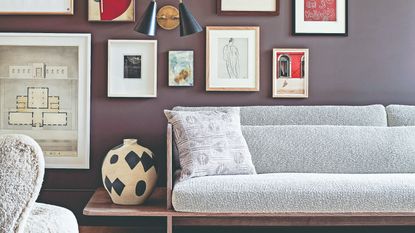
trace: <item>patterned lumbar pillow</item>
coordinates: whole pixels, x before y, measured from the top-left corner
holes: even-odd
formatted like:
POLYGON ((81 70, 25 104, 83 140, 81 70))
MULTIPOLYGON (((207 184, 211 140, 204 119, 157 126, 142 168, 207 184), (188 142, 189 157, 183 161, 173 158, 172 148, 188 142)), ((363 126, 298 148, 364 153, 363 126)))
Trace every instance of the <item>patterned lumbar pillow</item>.
POLYGON ((255 168, 252 162, 251 155, 241 130, 239 108, 230 108, 219 111, 197 111, 193 112, 183 111, 164 111, 169 123, 173 125, 174 138, 177 144, 179 155, 180 164, 182 169, 180 177, 180 180, 196 177, 219 175, 243 175, 256 174, 255 168))

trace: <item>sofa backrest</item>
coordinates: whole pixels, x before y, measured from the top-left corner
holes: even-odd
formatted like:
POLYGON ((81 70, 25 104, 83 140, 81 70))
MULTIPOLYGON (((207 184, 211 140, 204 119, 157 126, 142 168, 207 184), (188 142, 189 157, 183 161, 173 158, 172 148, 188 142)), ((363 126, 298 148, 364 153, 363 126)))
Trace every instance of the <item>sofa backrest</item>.
MULTIPOLYGON (((241 107, 241 124, 244 125, 338 125, 361 126, 387 126, 387 118, 384 106, 380 105, 371 105, 369 106, 255 106, 241 107)), ((218 110, 230 107, 176 107, 172 110, 181 111, 197 111, 218 110)))
POLYGON ((367 127, 345 126, 243 126, 242 130, 252 156, 258 174, 271 173, 343 173, 349 174, 376 173, 415 173, 415 127, 367 127))
POLYGON ((415 126, 415 106, 397 105, 391 105, 386 107, 387 114, 388 118, 388 125, 392 127, 401 126, 415 126))

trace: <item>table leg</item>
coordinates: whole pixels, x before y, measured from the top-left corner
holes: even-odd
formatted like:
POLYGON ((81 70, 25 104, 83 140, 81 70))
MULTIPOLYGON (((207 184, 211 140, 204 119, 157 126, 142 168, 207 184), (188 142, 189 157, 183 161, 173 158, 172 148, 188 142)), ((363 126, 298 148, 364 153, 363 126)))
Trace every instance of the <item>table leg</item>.
POLYGON ((173 233, 173 217, 171 216, 167 216, 167 233, 173 233))

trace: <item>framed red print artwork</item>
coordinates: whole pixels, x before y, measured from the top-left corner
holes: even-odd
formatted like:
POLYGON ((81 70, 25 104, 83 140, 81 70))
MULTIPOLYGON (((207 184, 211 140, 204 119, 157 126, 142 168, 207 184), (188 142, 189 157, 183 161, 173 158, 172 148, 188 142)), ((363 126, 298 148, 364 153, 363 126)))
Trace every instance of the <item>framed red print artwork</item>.
POLYGON ((308 98, 309 94, 308 88, 309 84, 309 49, 273 49, 273 98, 308 98))
POLYGON ((104 22, 135 22, 135 0, 88 0, 88 17, 89 21, 104 22))
POLYGON ((331 36, 335 35, 340 36, 348 36, 348 0, 293 0, 293 35, 315 35, 322 36, 327 35, 331 36))

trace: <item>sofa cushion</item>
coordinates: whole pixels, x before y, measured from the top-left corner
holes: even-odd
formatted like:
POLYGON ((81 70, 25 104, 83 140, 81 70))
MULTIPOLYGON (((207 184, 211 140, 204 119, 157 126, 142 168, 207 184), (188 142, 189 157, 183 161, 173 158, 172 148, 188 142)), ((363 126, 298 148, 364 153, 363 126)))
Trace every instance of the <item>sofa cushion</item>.
POLYGON ((173 127, 174 136, 179 154, 180 163, 182 170, 180 179, 184 179, 203 176, 222 175, 251 174, 256 174, 248 147, 241 131, 239 108, 233 108, 222 111, 197 111, 193 112, 179 111, 165 111, 166 116, 173 127))
POLYGON ((78 224, 76 218, 72 212, 64 208, 56 206, 45 204, 39 203, 35 203, 35 204, 28 219, 27 224, 25 228, 24 233, 45 233, 49 232, 70 233, 79 233, 78 224))
MULTIPOLYGON (((387 126, 387 120, 385 108, 381 105, 372 105, 370 106, 255 106, 241 107, 241 124, 244 125, 339 125, 362 126, 387 126)), ((212 110, 216 110, 230 107, 176 107, 172 110, 179 111, 189 111, 212 110)))
POLYGON ((253 162, 258 174, 269 173, 285 173, 290 172, 297 173, 415 173, 415 127, 367 127, 345 126, 244 126, 242 130, 251 153, 253 162))
POLYGON ((415 126, 415 106, 395 105, 391 105, 386 108, 388 119, 388 125, 393 127, 396 126, 415 126))
POLYGON ((28 217, 37 198, 40 191, 43 180, 44 172, 44 160, 42 151, 38 144, 32 139, 26 136, 20 135, 2 135, 0 138, 0 232, 14 232, 18 233, 23 232, 28 217))
POLYGON ((297 212, 410 212, 415 211, 415 174, 282 174, 262 174, 264 175, 203 177, 183 181, 176 184, 173 191, 173 205, 176 211, 185 212, 233 213, 245 212, 260 213, 297 212))

